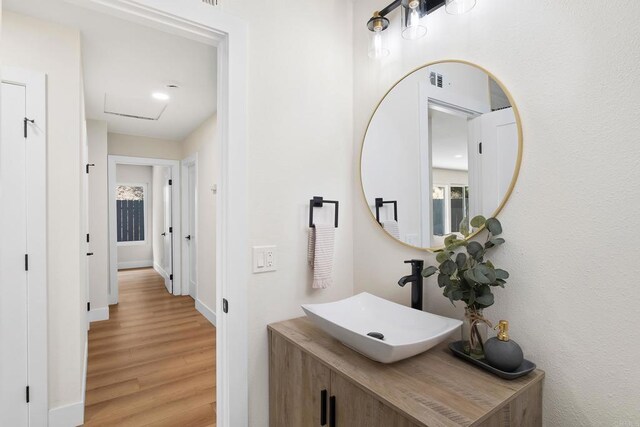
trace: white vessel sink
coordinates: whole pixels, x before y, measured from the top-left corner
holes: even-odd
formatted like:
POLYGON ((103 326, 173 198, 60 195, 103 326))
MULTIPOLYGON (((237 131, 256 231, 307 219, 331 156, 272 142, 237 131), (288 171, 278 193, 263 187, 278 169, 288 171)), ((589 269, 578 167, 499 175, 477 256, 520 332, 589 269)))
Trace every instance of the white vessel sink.
POLYGON ((373 360, 384 363, 392 363, 426 351, 443 341, 462 325, 461 321, 413 309, 375 296, 368 293, 361 294, 331 303, 301 305, 307 316, 321 329, 347 346, 373 360), (366 335, 372 332, 383 334, 383 340, 366 335))

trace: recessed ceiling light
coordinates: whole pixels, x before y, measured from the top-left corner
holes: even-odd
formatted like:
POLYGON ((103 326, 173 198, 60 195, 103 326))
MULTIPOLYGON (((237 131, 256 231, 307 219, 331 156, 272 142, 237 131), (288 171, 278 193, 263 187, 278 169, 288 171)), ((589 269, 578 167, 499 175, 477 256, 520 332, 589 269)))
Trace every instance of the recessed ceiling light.
POLYGON ((454 156, 456 158, 463 158, 463 155, 459 154, 454 156))
POLYGON ((170 97, 168 94, 160 92, 154 92, 152 95, 153 98, 157 100, 164 101, 166 101, 170 99, 170 97))

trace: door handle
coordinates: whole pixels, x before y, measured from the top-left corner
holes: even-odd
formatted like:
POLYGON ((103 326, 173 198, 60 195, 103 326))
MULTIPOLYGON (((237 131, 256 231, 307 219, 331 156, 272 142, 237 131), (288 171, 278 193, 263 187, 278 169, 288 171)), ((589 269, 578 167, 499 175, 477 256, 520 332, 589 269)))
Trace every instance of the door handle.
POLYGON ((321 426, 325 426, 327 422, 327 390, 325 389, 321 391, 321 409, 320 424, 321 426))
POLYGON ((336 427, 336 397, 331 395, 330 400, 330 405, 329 426, 331 427, 336 427))
POLYGON ((184 238, 187 240, 191 240, 191 235, 188 235, 184 238))
POLYGON ((95 254, 92 252, 90 252, 85 254, 88 256, 92 256, 95 254))
POLYGON ((161 233, 162 236, 166 236, 166 232, 162 232, 164 233, 161 233))

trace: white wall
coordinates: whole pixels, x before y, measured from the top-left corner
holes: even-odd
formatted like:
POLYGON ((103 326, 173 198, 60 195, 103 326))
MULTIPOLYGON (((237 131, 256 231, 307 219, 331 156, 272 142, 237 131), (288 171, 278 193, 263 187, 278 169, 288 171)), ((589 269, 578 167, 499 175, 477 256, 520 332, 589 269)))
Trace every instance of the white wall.
POLYGON ((433 168, 432 171, 433 177, 433 181, 434 185, 443 184, 468 184, 469 174, 467 171, 459 170, 447 169, 433 168))
MULTIPOLYGON (((248 118, 248 181, 249 245, 275 244, 278 248, 278 268, 276 272, 250 276, 249 291, 249 378, 250 426, 268 426, 268 348, 266 324, 303 315, 300 303, 329 301, 352 295, 353 281, 352 189, 349 184, 354 180, 352 150, 352 30, 351 3, 343 0, 325 0, 317 2, 294 2, 283 0, 275 0, 267 2, 225 2, 224 8, 246 20, 249 25, 248 118), (333 287, 326 290, 311 290, 311 274, 306 262, 309 199, 316 194, 340 201, 340 223, 337 229, 333 287)), ((317 211, 319 220, 330 221, 334 211, 330 207, 317 211)))
POLYGON ((47 139, 47 198, 48 253, 49 337, 49 390, 50 408, 78 402, 81 398, 84 347, 86 302, 82 296, 85 292, 86 281, 81 269, 85 237, 81 230, 81 207, 80 192, 81 178, 84 168, 80 161, 81 124, 80 119, 80 36, 77 30, 4 11, 2 18, 2 64, 36 70, 47 74, 47 139))
MULTIPOLYGON (((521 111, 524 133, 524 154, 522 168, 516 189, 501 216, 508 243, 493 256, 495 263, 512 273, 507 289, 497 291, 497 304, 487 311, 492 320, 507 319, 511 321, 512 337, 522 345, 527 356, 547 372, 544 391, 544 423, 550 426, 635 425, 639 422, 637 385, 640 381, 636 355, 640 349, 639 313, 632 298, 637 285, 632 278, 640 274, 636 245, 626 224, 635 224, 640 202, 611 190, 619 183, 627 183, 625 194, 632 195, 640 190, 637 101, 640 96, 640 58, 637 54, 640 37, 637 27, 640 2, 625 2, 624 8, 591 0, 575 4, 545 1, 480 1, 469 15, 449 16, 442 9, 429 17, 429 36, 416 42, 401 41, 395 35, 390 56, 381 62, 370 60, 367 56, 367 33, 365 25, 373 10, 386 6, 387 0, 355 1, 354 25, 355 51, 355 153, 372 109, 388 88, 407 71, 433 60, 460 58, 480 64, 494 73, 507 86, 521 111)), ((430 254, 405 248, 384 235, 369 219, 366 205, 358 201, 355 210, 355 291, 367 291, 409 305, 410 290, 397 287, 397 279, 408 272, 403 260, 418 257, 436 263, 430 254)), ((431 280, 425 294, 426 310, 461 317, 462 305, 454 310, 431 280)), ((394 14, 391 31, 396 31, 399 21, 394 14)))
MULTIPOLYGON (((197 239, 197 299, 208 308, 215 312, 216 302, 216 213, 217 199, 211 188, 216 182, 216 178, 218 174, 217 159, 219 155, 216 137, 217 127, 217 115, 214 115, 204 122, 183 141, 183 159, 197 153, 198 157, 197 194, 197 229, 196 233, 197 239)), ((186 273, 189 269, 189 265, 183 265, 182 271, 186 273)))
POLYGON ((89 181, 89 231, 91 238, 89 248, 94 254, 89 260, 89 281, 90 285, 89 298, 93 310, 108 307, 109 273, 108 198, 107 165, 107 123, 103 121, 87 120, 87 129, 89 152, 89 163, 96 165, 90 168, 89 181))
POLYGON ((154 235, 151 231, 152 227, 153 185, 152 166, 130 165, 118 164, 116 167, 116 185, 123 184, 146 184, 145 203, 145 241, 133 244, 117 244, 117 260, 119 269, 146 267, 151 267, 153 264, 153 240, 154 235))
POLYGON ((108 133, 108 155, 115 155, 176 160, 181 159, 182 151, 182 146, 180 141, 168 140, 129 135, 113 133, 108 133))

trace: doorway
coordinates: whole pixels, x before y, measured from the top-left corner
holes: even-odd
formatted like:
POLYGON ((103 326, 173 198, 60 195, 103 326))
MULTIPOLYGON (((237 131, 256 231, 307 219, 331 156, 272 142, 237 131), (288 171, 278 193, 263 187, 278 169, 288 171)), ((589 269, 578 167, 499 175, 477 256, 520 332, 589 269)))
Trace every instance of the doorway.
POLYGON ((120 156, 111 155, 108 160, 109 216, 109 244, 110 274, 109 301, 111 305, 118 303, 119 295, 118 270, 130 268, 153 267, 161 276, 167 292, 174 295, 182 295, 180 283, 181 274, 179 249, 174 244, 174 235, 180 235, 180 168, 179 161, 160 159, 120 156), (151 253, 151 259, 128 259, 124 261, 125 249, 148 247, 147 253, 151 253), (136 176, 135 167, 147 168, 148 178, 130 178, 146 174, 140 171, 136 176), (119 181, 119 171, 121 176, 127 174, 123 181, 119 181), (123 182, 135 180, 139 182, 123 182))

